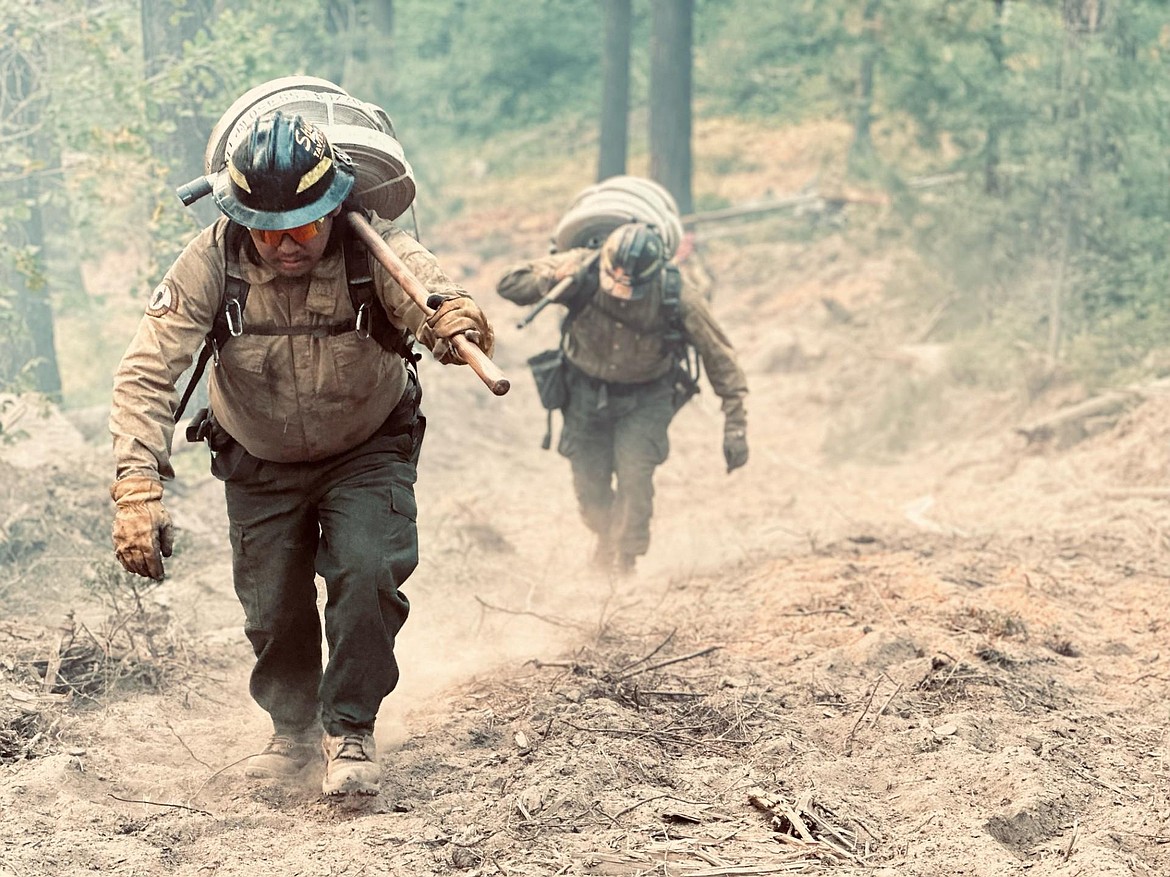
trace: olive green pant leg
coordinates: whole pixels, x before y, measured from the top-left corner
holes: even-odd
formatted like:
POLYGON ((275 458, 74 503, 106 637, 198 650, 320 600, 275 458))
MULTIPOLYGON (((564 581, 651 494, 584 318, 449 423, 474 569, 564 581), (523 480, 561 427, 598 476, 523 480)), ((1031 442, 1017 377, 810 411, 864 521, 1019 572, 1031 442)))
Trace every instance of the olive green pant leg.
POLYGON ((322 536, 317 558, 317 570, 326 581, 325 634, 330 650, 320 690, 322 723, 328 734, 371 733, 381 702, 398 685, 399 669, 394 653, 396 637, 409 615, 409 601, 399 589, 418 565, 418 544, 414 485, 417 468, 410 458, 410 437, 382 439, 345 463, 321 498, 319 508, 322 536))
POLYGON ((570 460, 573 486, 581 517, 587 528, 603 539, 608 539, 610 528, 610 511, 614 500, 613 477, 614 470, 613 417, 597 392, 598 384, 571 369, 566 377, 568 400, 562 411, 563 425, 557 451, 570 460))
POLYGON ((598 383, 579 378, 570 381, 569 402, 563 411, 564 419, 559 452, 570 459, 574 488, 583 522, 615 550, 633 556, 644 554, 648 548, 653 507, 653 472, 666 458, 669 452, 668 429, 674 413, 671 385, 663 380, 623 392, 599 392, 598 383))
POLYGON ((618 555, 634 557, 646 554, 650 541, 650 526, 653 513, 654 486, 653 479, 656 468, 666 460, 669 452, 668 430, 674 411, 669 391, 664 393, 656 386, 639 392, 633 409, 617 420, 614 429, 614 463, 616 486, 611 515, 610 541, 618 555))
POLYGON ((276 464, 263 463, 247 481, 230 481, 225 485, 233 558, 234 586, 245 615, 244 629, 257 658, 250 677, 250 694, 271 717, 277 733, 292 733, 318 722, 318 691, 322 673, 321 631, 317 605, 314 562, 319 531, 314 508, 307 501, 308 486, 300 475, 276 464))
POLYGON ((294 731, 320 720, 328 734, 370 733, 382 700, 397 684, 399 672, 394 653, 395 639, 409 612, 409 602, 398 589, 418 564, 418 546, 414 493, 418 436, 372 438, 354 451, 329 460, 302 464, 259 463, 253 472, 226 482, 236 592, 245 611, 245 630, 257 657, 249 685, 253 698, 271 715, 277 732, 294 731), (325 635, 329 645, 329 662, 322 671, 321 633, 315 579, 317 572, 326 580, 325 635))

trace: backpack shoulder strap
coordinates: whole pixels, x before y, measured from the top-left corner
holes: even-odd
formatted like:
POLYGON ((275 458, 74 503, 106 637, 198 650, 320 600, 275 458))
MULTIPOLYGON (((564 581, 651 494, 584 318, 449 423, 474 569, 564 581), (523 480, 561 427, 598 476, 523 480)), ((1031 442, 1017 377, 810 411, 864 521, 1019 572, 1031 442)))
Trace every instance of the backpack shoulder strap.
POLYGON ((391 323, 382 305, 377 299, 370 263, 370 253, 361 240, 346 228, 343 232, 343 249, 348 290, 356 316, 356 330, 361 337, 372 337, 383 349, 401 356, 410 363, 416 363, 422 356, 413 352, 411 339, 406 331, 396 329, 391 323))
POLYGON ((225 235, 225 281, 223 293, 211 329, 207 334, 174 416, 174 423, 181 419, 187 405, 206 368, 208 361, 213 358, 218 362, 219 351, 229 338, 240 335, 243 331, 243 314, 250 286, 243 276, 240 265, 239 252, 247 232, 244 227, 233 221, 229 221, 225 235))
POLYGON ((662 300, 665 320, 667 327, 664 337, 666 348, 671 351, 684 372, 689 385, 690 395, 697 391, 701 365, 697 352, 691 343, 683 321, 681 299, 683 284, 680 270, 676 264, 667 264, 664 268, 662 300))
POLYGON ((667 324, 666 342, 668 346, 677 348, 686 344, 687 336, 682 317, 681 306, 682 279, 679 268, 673 264, 667 264, 663 270, 662 299, 665 319, 667 324))

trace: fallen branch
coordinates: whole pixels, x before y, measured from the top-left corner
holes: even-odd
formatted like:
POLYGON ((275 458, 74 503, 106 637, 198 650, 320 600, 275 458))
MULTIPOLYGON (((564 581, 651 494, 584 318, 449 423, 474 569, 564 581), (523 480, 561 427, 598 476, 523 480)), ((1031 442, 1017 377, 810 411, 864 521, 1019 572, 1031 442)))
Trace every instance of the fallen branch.
POLYGON ((618 679, 624 679, 647 672, 649 672, 666 666, 704 656, 718 650, 721 646, 711 646, 707 648, 687 655, 666 660, 635 671, 630 673, 622 674, 618 679))
POLYGON ((204 810, 184 805, 165 802, 155 802, 143 800, 122 798, 111 793, 107 796, 121 802, 173 808, 185 810, 203 815, 214 816, 214 814, 204 810))
POLYGON ((1164 395, 1170 392, 1170 379, 1165 378, 1142 384, 1136 384, 1106 392, 1060 410, 1027 426, 1017 427, 1016 432, 1026 438, 1029 444, 1046 442, 1059 438, 1063 444, 1071 444, 1086 436, 1085 422, 1096 417, 1118 417, 1127 409, 1151 396, 1164 395))
POLYGON ((748 799, 751 804, 771 816, 779 841, 807 848, 813 852, 826 850, 839 858, 860 863, 861 859, 847 847, 856 848, 856 842, 846 837, 849 832, 832 825, 826 818, 819 814, 811 799, 811 792, 807 792, 797 801, 791 804, 781 798, 769 795, 759 788, 748 791, 748 799), (814 827, 828 834, 838 842, 815 834, 814 827))
POLYGON ((872 705, 877 689, 881 681, 880 676, 872 685, 867 693, 864 706, 851 727, 845 739, 843 746, 843 751, 846 756, 851 756, 853 741, 858 728, 872 705))
POLYGON ((647 803, 657 800, 665 798, 677 801, 694 806, 711 806, 711 802, 701 801, 694 801, 675 796, 668 793, 663 793, 646 798, 620 811, 616 814, 609 817, 612 821, 616 822, 620 817, 638 808, 647 803))
POLYGON ((739 865, 727 867, 722 867, 686 872, 685 877, 755 877, 755 875, 764 875, 788 872, 801 872, 807 870, 807 863, 803 861, 795 861, 783 864, 739 865))
MULTIPOLYGON (((497 606, 489 603, 477 595, 474 599, 483 606, 488 609, 506 614, 526 616, 532 617, 549 624, 560 627, 565 627, 580 630, 585 629, 585 625, 574 623, 553 618, 526 610, 518 610, 497 606)), ((552 666, 546 663, 545 666, 552 666)))
POLYGON ((633 667, 650 659, 659 652, 672 640, 677 629, 671 631, 663 641, 649 653, 641 658, 620 668, 618 672, 619 674, 623 673, 633 667))

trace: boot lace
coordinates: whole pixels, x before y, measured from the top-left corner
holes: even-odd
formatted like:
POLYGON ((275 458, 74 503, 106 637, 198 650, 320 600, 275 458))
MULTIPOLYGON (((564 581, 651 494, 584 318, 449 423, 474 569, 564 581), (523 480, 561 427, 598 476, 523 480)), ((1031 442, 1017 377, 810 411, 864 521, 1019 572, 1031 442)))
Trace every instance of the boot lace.
POLYGON ((342 739, 335 756, 335 760, 341 760, 370 761, 369 757, 365 749, 362 736, 358 735, 346 735, 342 739))

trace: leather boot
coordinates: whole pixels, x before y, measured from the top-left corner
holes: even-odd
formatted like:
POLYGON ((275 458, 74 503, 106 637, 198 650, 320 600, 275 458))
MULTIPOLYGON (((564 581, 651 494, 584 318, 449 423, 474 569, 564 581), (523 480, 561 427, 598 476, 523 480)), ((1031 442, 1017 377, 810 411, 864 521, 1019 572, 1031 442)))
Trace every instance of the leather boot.
POLYGON ((318 727, 291 734, 274 733, 262 753, 249 757, 245 769, 245 777, 266 779, 293 777, 310 764, 320 760, 321 733, 318 727))
POLYGON ((374 737, 368 735, 354 734, 339 736, 325 734, 322 741, 326 759, 326 769, 321 791, 327 796, 362 795, 378 795, 381 772, 377 759, 374 737))

